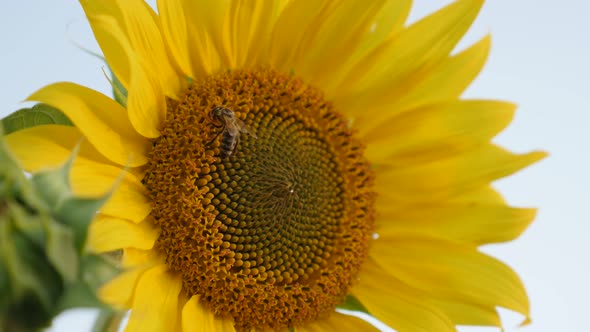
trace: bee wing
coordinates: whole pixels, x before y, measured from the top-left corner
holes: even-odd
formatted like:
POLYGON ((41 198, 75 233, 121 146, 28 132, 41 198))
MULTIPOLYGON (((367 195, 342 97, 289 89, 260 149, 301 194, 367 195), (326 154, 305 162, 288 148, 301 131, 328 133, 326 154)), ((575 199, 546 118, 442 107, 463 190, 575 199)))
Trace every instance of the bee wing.
POLYGON ((252 136, 255 138, 257 138, 256 134, 244 123, 241 119, 235 118, 235 123, 239 130, 240 131, 247 134, 252 136))

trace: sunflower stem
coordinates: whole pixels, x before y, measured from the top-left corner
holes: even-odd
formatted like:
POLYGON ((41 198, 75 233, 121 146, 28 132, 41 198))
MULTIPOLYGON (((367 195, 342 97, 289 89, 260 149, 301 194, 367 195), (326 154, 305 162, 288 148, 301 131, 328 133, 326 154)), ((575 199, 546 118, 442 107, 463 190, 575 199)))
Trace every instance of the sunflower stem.
POLYGON ((100 310, 99 314, 95 322, 93 327, 92 332, 117 332, 125 315, 125 312, 106 309, 104 310, 100 310))

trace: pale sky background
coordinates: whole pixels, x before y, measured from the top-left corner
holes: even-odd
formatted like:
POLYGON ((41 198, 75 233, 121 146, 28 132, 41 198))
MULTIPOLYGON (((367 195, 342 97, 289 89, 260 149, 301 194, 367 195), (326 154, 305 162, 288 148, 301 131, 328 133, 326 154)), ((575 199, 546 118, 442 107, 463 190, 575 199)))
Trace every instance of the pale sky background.
MULTIPOLYGON (((515 328, 520 319, 518 315, 502 311, 506 331, 539 332, 590 332, 587 321, 590 295, 590 270, 589 266, 590 240, 589 212, 590 174, 590 18, 590 3, 583 0, 550 1, 546 0, 488 0, 476 22, 459 47, 463 48, 491 31, 493 41, 491 56, 482 74, 467 92, 468 97, 496 98, 515 101, 520 107, 512 124, 496 141, 513 150, 522 152, 534 149, 543 149, 551 153, 550 158, 496 184, 511 204, 519 206, 536 206, 540 208, 537 220, 520 239, 512 243, 488 247, 483 250, 508 263, 519 273, 528 289, 532 305, 533 325, 520 329, 515 328)), ((20 102, 36 89, 55 81, 73 81, 109 94, 109 86, 101 70, 104 64, 75 47, 74 42, 94 51, 99 51, 79 4, 70 0, 0 0, 0 72, 2 81, 0 91, 0 117, 26 105, 20 102)), ((89 331, 95 312, 80 310, 61 315, 50 331, 89 331)), ((448 0, 416 0, 412 20, 443 6, 448 0)), ((462 328, 461 332, 484 332, 498 329, 462 328)))

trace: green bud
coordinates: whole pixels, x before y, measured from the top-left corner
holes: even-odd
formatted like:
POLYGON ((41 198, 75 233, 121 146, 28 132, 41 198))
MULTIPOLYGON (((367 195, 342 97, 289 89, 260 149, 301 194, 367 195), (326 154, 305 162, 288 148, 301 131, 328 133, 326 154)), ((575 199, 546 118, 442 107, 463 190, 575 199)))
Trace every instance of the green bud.
POLYGON ((96 289, 114 276, 117 272, 116 264, 101 256, 85 253, 85 248, 88 226, 98 210, 110 196, 110 192, 101 197, 78 197, 73 193, 69 183, 69 176, 78 148, 75 148, 69 160, 61 168, 34 174, 28 180, 0 138, 0 331, 37 331, 49 325, 52 319, 64 310, 77 307, 91 307, 109 309, 96 298, 96 289))

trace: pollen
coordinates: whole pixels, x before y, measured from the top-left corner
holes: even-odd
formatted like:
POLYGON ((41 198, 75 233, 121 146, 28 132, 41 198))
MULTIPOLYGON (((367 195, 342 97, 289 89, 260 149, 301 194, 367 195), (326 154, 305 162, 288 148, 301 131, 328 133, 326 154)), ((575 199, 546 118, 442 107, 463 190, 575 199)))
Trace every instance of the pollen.
POLYGON ((157 246, 171 269, 181 275, 184 291, 189 296, 196 295, 216 315, 232 320, 238 331, 281 329, 302 325, 330 313, 345 298, 368 254, 369 245, 374 233, 374 209, 373 174, 363 154, 364 147, 331 103, 316 89, 291 76, 262 70, 233 71, 211 76, 193 83, 180 101, 168 101, 166 121, 161 129, 161 136, 154 140, 144 181, 153 205, 152 218, 161 231, 157 246), (211 111, 221 106, 236 119, 214 117, 211 111))

